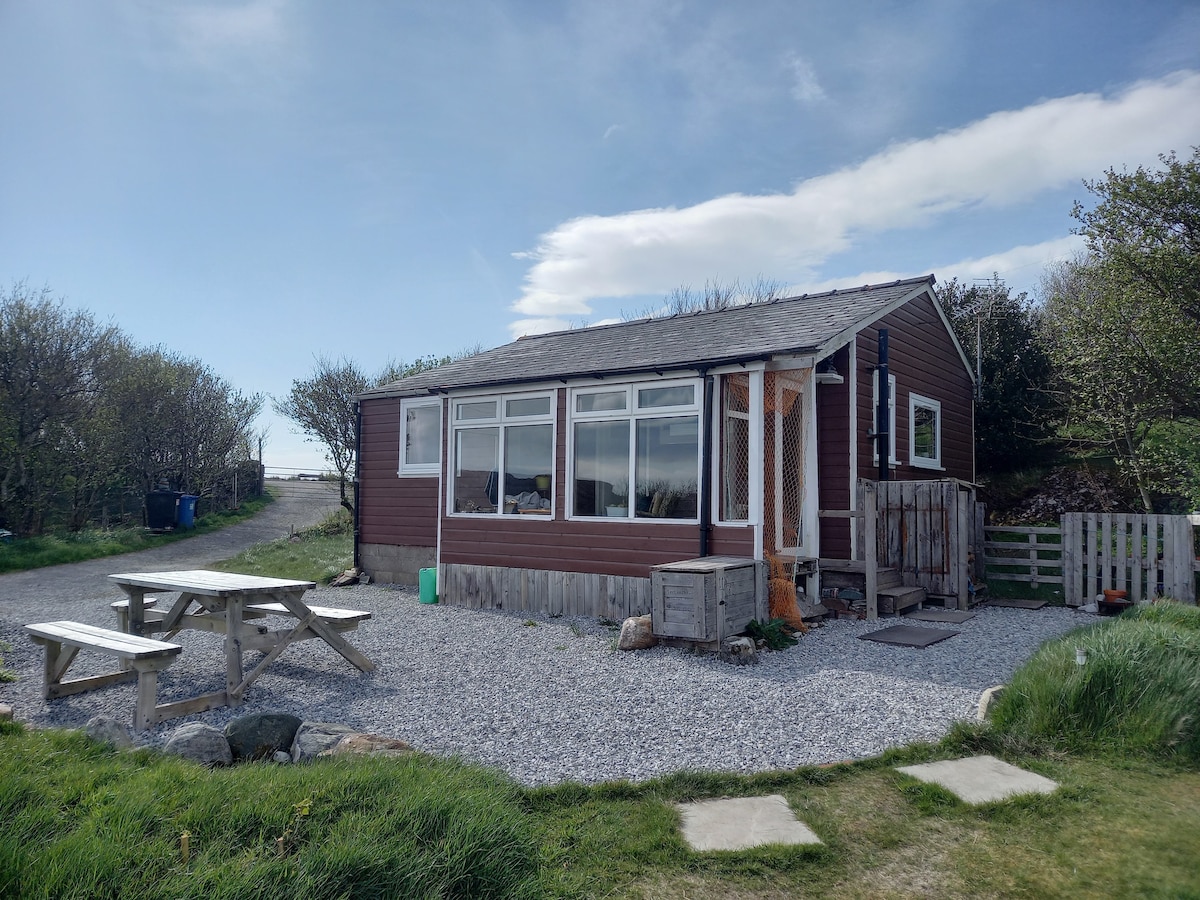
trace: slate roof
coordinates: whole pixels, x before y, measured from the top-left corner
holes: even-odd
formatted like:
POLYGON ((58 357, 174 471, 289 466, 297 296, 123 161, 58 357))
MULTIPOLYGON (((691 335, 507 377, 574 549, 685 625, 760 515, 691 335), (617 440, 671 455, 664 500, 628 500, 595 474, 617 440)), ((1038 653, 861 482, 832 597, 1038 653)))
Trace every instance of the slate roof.
POLYGON ((933 275, 886 284, 834 291, 724 309, 527 336, 513 342, 383 386, 362 394, 363 398, 418 395, 440 391, 592 376, 661 372, 760 360, 783 354, 821 354, 823 348, 845 333, 865 326, 927 291, 932 295, 933 275))

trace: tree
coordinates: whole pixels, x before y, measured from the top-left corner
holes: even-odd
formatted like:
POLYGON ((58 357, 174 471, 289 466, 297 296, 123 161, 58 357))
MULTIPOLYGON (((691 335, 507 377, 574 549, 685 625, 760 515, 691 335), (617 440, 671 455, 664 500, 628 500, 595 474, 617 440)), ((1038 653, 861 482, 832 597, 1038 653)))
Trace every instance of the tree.
POLYGON ((1109 452, 1139 492, 1145 511, 1153 512, 1156 492, 1173 492, 1196 481, 1196 474, 1176 467, 1196 465, 1195 445, 1200 442, 1200 420, 1197 416, 1200 376, 1193 362, 1200 357, 1200 323, 1181 317, 1175 302, 1144 281, 1128 279, 1118 266, 1110 266, 1105 258, 1089 255, 1051 267, 1044 277, 1046 332, 1055 366, 1065 414, 1063 420, 1064 435, 1081 450, 1109 452))
POLYGON ((734 306, 774 301, 785 296, 785 284, 760 276, 745 286, 738 278, 729 284, 716 279, 706 281, 703 288, 697 291, 689 285, 680 285, 667 294, 661 306, 647 308, 639 312, 623 312, 622 317, 626 320, 645 318, 658 318, 704 311, 723 310, 734 306))
POLYGON ((1056 451, 1055 437, 1056 399, 1051 390, 1052 363, 1042 335, 1040 310, 1024 292, 1015 295, 997 274, 988 283, 968 286, 952 279, 937 290, 941 305, 979 378, 975 420, 976 460, 981 473, 1005 472, 1047 460, 1056 451))
POLYGON ((116 336, 116 328, 99 326, 87 312, 70 312, 51 296, 48 287, 36 292, 19 283, 0 296, 0 519, 22 534, 38 533, 64 473, 59 467, 59 443, 86 424, 90 401, 99 390, 97 375, 102 361, 116 336))
POLYGON ((338 476, 341 505, 353 515, 354 505, 347 493, 347 486, 356 461, 357 396, 370 388, 386 384, 479 352, 479 348, 474 348, 454 357, 426 357, 410 363, 390 361, 375 375, 369 376, 362 372, 354 362, 345 358, 335 361, 318 356, 313 372, 308 378, 295 380, 287 397, 272 400, 275 411, 296 423, 308 440, 322 444, 327 458, 338 476))
POLYGON ((1106 278, 1143 296, 1152 295, 1190 320, 1200 324, 1200 147, 1195 147, 1191 159, 1180 162, 1174 152, 1159 158, 1165 168, 1151 173, 1140 167, 1132 173, 1118 173, 1109 168, 1103 180, 1084 183, 1100 202, 1090 211, 1077 202, 1071 214, 1081 223, 1077 232, 1085 236, 1092 256, 1106 268, 1106 278))

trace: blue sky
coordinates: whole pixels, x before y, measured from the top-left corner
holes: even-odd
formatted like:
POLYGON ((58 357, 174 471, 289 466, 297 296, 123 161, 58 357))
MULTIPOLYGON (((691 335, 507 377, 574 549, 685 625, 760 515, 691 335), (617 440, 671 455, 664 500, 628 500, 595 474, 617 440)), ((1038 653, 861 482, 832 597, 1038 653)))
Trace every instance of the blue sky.
MULTIPOLYGON (((24 280, 121 327, 139 341, 199 357, 244 392, 283 395, 322 353, 377 370, 386 362, 503 343, 522 333, 606 320, 653 305, 675 286, 766 277, 803 292, 934 272, 942 282, 1000 275, 1018 288, 1033 289, 1046 262, 1073 252, 1071 204, 1089 199, 1080 181, 1200 145, 1200 3, 1163 0, 1028 2, 978 0, 852 3, 610 0, 589 2, 158 2, 154 0, 0 0, 0 284, 24 280)), ((322 454, 268 414, 267 465, 313 467, 322 454)))

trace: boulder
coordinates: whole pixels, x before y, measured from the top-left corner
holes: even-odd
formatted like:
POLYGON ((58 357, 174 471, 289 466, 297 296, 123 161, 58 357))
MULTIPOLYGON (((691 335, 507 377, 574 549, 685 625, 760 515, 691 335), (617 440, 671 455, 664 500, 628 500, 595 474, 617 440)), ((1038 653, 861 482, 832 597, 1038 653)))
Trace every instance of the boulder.
POLYGON ((228 765, 232 763, 232 756, 229 744, 224 735, 218 728, 202 723, 190 723, 179 728, 174 732, 164 748, 164 752, 174 754, 207 766, 228 765))
POLYGON ((755 641, 748 637, 737 637, 725 640, 721 647, 720 654, 722 659, 732 664, 743 665, 759 662, 755 641))
POLYGON ((292 760, 290 754, 281 750, 275 752, 272 756, 272 761, 278 764, 291 764, 292 760))
POLYGON ((0 703, 0 721, 11 721, 13 718, 13 708, 7 704, 0 703))
POLYGON ((95 716, 88 720, 84 729, 87 736, 93 740, 103 743, 108 743, 119 749, 127 749, 133 747, 133 742, 125 726, 115 720, 99 716, 95 716))
POLYGON ((297 731, 291 749, 291 758, 293 762, 305 762, 317 757, 321 752, 331 748, 347 735, 355 733, 351 727, 341 724, 318 722, 303 722, 297 731))
POLYGON ((622 625, 617 644, 619 650, 633 650, 651 648, 656 644, 657 640, 652 631, 652 619, 650 615, 627 618, 622 625))
POLYGON ((288 713, 269 712, 243 716, 233 720, 225 727, 225 735, 234 759, 259 759, 272 756, 276 751, 289 751, 302 721, 297 717, 288 713))
POLYGON ((413 748, 402 740, 375 734, 364 734, 354 733, 343 736, 334 746, 319 753, 319 757, 325 757, 346 755, 397 756, 412 752, 413 748))

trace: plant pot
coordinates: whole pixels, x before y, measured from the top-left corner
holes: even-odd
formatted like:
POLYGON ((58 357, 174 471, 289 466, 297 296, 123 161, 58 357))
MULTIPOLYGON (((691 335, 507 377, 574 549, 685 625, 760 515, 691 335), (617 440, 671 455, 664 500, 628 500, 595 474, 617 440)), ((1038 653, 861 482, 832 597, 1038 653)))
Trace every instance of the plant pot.
POLYGON ((1127 597, 1127 590, 1108 589, 1104 589, 1103 594, 1106 602, 1124 601, 1127 597))

